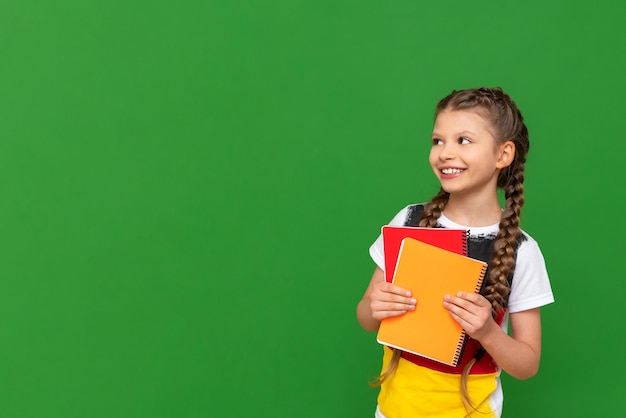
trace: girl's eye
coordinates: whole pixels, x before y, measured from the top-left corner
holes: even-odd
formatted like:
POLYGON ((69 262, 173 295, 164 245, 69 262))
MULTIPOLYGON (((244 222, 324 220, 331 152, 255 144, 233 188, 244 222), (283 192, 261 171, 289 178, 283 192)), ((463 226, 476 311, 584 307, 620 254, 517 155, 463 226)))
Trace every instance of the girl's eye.
POLYGON ((442 140, 437 138, 433 138, 432 141, 433 145, 439 145, 443 143, 443 141, 442 140))
POLYGON ((459 144, 469 144, 471 142, 468 138, 464 137, 460 137, 459 140, 459 144))

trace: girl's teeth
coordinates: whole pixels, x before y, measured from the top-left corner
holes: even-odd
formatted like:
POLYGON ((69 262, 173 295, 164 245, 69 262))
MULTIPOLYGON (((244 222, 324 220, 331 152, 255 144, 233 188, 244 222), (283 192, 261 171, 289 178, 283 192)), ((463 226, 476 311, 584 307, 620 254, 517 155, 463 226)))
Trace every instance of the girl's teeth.
POLYGON ((443 169, 442 172, 444 174, 457 174, 461 172, 461 170, 460 169, 446 168, 448 169, 443 169))

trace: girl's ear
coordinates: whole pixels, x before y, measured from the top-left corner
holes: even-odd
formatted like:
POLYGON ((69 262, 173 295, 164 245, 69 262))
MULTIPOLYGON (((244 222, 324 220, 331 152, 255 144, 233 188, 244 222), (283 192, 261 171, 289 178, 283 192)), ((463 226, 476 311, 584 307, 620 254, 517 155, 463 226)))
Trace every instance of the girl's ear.
POLYGON ((515 144, 511 141, 507 141, 498 147, 499 151, 499 157, 496 166, 499 170, 509 166, 513 162, 515 155, 515 149, 516 151, 515 144))

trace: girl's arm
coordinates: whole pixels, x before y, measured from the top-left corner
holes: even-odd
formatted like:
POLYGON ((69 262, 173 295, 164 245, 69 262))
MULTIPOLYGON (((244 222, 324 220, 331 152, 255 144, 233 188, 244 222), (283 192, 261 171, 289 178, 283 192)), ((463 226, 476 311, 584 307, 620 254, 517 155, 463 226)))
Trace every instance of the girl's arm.
POLYGON ((356 315, 361 326, 367 331, 374 331, 378 330, 381 320, 388 317, 401 315, 405 313, 409 310, 415 309, 416 300, 411 297, 411 292, 407 290, 394 285, 385 281, 383 270, 377 266, 363 297, 357 306, 356 315))
POLYGON ((482 296, 477 294, 460 292, 456 297, 446 296, 444 303, 451 315, 466 331, 472 338, 477 339, 502 370, 514 377, 520 379, 527 379, 533 377, 538 371, 541 353, 541 331, 540 308, 510 314, 511 336, 507 335, 504 331, 493 319, 491 315, 491 304, 482 296))

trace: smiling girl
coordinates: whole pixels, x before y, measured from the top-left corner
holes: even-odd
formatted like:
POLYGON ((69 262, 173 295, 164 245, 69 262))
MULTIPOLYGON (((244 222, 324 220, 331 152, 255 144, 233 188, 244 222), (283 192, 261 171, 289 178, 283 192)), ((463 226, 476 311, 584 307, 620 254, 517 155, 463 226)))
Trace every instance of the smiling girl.
MULTIPOLYGON (((434 417, 501 417, 503 397, 499 374, 503 370, 517 379, 529 379, 538 372, 541 352, 541 332, 540 307, 554 301, 544 260, 536 241, 520 228, 520 213, 524 203, 523 186, 524 164, 529 147, 528 132, 520 112, 512 99, 499 88, 479 88, 453 92, 437 103, 429 162, 441 185, 441 190, 429 203, 405 206, 388 224, 398 225, 463 229, 468 230, 468 256, 490 263, 481 294, 460 293, 445 296, 440 303, 465 330, 469 337, 458 366, 451 367, 400 350, 384 347, 382 374, 376 382, 381 388, 375 414, 376 418, 434 417), (503 188, 506 201, 503 209, 499 206, 497 188, 503 188)), ((401 315, 415 308, 420 296, 385 281, 382 241, 380 235, 370 248, 370 254, 377 266, 363 297, 357 307, 357 320, 366 331, 377 331, 383 318, 401 315)), ((445 280, 445 278, 423 278, 429 280, 445 280)))

